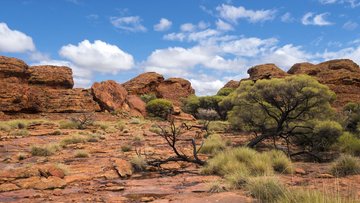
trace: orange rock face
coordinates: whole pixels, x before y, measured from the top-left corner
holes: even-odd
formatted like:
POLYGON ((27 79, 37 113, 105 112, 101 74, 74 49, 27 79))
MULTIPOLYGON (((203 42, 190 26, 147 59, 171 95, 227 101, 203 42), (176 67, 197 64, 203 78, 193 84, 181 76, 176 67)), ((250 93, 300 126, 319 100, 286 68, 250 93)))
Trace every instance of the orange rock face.
POLYGON ((137 77, 136 77, 124 83, 123 85, 127 91, 131 94, 141 95, 144 94, 151 94, 149 93, 157 94, 156 88, 163 80, 164 82, 164 77, 161 75, 157 73, 153 72, 149 72, 138 75, 137 77))
POLYGON ((124 83, 123 86, 128 90, 129 94, 136 95, 149 94, 153 94, 160 98, 164 98, 169 100, 173 102, 176 106, 180 105, 181 98, 185 98, 190 95, 195 93, 194 89, 191 87, 191 83, 185 79, 179 78, 170 78, 165 81, 163 76, 157 73, 153 72, 147 72, 149 73, 144 73, 124 83))
POLYGON ((263 65, 258 65, 251 68, 247 71, 250 76, 251 81, 252 80, 267 79, 276 78, 280 78, 284 77, 288 75, 289 74, 282 70, 274 64, 261 64, 263 65))
POLYGON ((223 88, 235 88, 239 87, 240 83, 239 81, 231 80, 225 84, 223 88))
POLYGON ((71 69, 67 67, 47 66, 40 66, 28 67, 23 61, 13 58, 0 56, 0 111, 5 112, 27 112, 31 113, 42 112, 52 113, 73 112, 83 112, 100 111, 99 105, 93 100, 93 96, 89 90, 81 89, 71 89, 73 85, 72 73, 71 69))
POLYGON ((142 100, 136 95, 128 95, 126 101, 127 105, 129 108, 130 114, 134 116, 145 116, 147 115, 146 108, 146 103, 142 100))
POLYGON ((28 68, 29 77, 28 82, 31 84, 43 85, 48 86, 60 88, 66 88, 71 89, 74 85, 72 74, 72 70, 69 68, 64 66, 58 67, 60 66, 32 66, 28 68))
POLYGON ((316 65, 308 63, 299 63, 292 66, 288 73, 293 74, 305 74, 310 75, 316 78, 319 82, 328 86, 332 90, 337 94, 337 98, 334 104, 335 107, 340 107, 344 106, 347 102, 360 102, 360 69, 358 65, 351 60, 347 59, 341 59, 339 60, 333 60, 317 64, 316 65))
POLYGON ((100 105, 103 110, 105 110, 112 111, 121 109, 126 99, 128 93, 127 92, 125 88, 121 85, 111 80, 107 80, 109 81, 104 81, 100 83, 97 83, 97 82, 92 85, 91 90, 94 96, 94 98, 100 105))
POLYGON ((175 106, 177 106, 181 105, 181 98, 185 98, 189 96, 190 95, 195 93, 194 89, 191 87, 191 83, 188 81, 184 79, 180 78, 170 78, 166 80, 165 80, 161 83, 160 83, 156 89, 158 94, 160 98, 164 98, 169 100, 172 101, 175 106))

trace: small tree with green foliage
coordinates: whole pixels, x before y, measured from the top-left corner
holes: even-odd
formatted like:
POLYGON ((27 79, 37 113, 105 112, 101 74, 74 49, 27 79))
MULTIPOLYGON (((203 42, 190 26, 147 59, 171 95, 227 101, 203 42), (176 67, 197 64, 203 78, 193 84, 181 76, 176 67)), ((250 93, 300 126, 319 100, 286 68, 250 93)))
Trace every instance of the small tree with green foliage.
POLYGON ((241 129, 255 133, 256 137, 249 142, 248 146, 253 147, 259 143, 266 139, 272 139, 275 145, 277 139, 283 139, 289 144, 294 136, 297 136, 301 129, 310 129, 309 121, 322 120, 328 119, 332 115, 333 111, 330 104, 335 98, 335 93, 329 90, 327 86, 321 84, 310 76, 301 75, 287 77, 282 79, 260 80, 255 83, 252 81, 244 81, 236 91, 232 101, 234 106, 233 110, 229 113, 229 120, 232 125, 241 127, 241 129))
POLYGON ((360 130, 359 126, 360 124, 360 103, 356 103, 350 102, 344 106, 343 111, 345 113, 346 117, 345 125, 345 129, 353 133, 359 134, 360 130))
POLYGON ((172 113, 173 109, 173 105, 171 101, 164 99, 156 99, 149 101, 146 105, 146 109, 149 115, 155 117, 159 117, 165 119, 172 113))

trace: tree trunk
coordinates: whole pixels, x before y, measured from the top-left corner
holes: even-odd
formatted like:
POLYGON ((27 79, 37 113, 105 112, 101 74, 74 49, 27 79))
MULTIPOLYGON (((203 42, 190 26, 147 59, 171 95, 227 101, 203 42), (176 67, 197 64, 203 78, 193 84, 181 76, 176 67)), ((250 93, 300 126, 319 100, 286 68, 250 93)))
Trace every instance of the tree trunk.
POLYGON ((251 140, 249 144, 247 146, 251 148, 255 147, 257 144, 270 136, 269 134, 261 134, 261 135, 251 140))

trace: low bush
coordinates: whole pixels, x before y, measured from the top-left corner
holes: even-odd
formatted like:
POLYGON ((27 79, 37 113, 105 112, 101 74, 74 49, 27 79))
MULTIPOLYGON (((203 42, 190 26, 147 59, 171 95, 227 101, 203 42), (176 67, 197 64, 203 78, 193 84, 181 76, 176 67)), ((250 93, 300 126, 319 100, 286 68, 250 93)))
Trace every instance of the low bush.
POLYGON ((140 124, 143 122, 138 118, 132 117, 134 118, 130 118, 132 119, 128 122, 131 124, 140 124))
POLYGON ((121 146, 121 151, 123 152, 127 152, 131 151, 132 147, 131 145, 127 144, 121 146))
POLYGON ((273 202, 277 202, 278 200, 286 195, 286 190, 285 186, 281 184, 278 180, 273 177, 255 177, 249 179, 246 185, 246 188, 252 196, 258 199, 262 202, 269 202, 269 203, 273 202))
POLYGON ((277 172, 280 173, 290 174, 292 173, 294 169, 292 163, 289 158, 288 158, 284 152, 277 150, 270 150, 272 151, 264 152, 265 155, 269 156, 270 160, 271 160, 273 169, 277 172))
POLYGON ((210 183, 209 188, 209 192, 212 193, 218 193, 227 191, 227 190, 223 183, 219 181, 214 181, 210 183))
POLYGON ((229 122, 225 121, 213 121, 209 123, 208 130, 210 132, 224 132, 228 131, 231 127, 229 122))
POLYGON ((72 144, 83 143, 87 141, 87 138, 86 137, 81 135, 75 134, 76 135, 72 135, 65 138, 61 140, 60 144, 62 145, 60 146, 66 146, 72 144))
POLYGON ((155 99, 147 103, 146 108, 147 111, 150 116, 155 117, 159 117, 165 119, 166 119, 169 114, 173 111, 173 105, 171 101, 164 99, 155 99))
POLYGON ((201 149, 200 148, 200 153, 209 154, 214 154, 225 149, 226 148, 226 144, 225 140, 219 135, 217 134, 213 134, 206 138, 206 139, 201 149))
POLYGON ((124 122, 120 120, 121 121, 118 121, 115 125, 115 126, 118 130, 123 131, 124 130, 126 126, 124 122))
POLYGON ((20 130, 15 130, 10 132, 10 135, 13 136, 25 136, 29 135, 29 131, 25 129, 18 129, 20 130))
POLYGON ((157 99, 157 98, 155 94, 144 94, 140 96, 141 100, 142 100, 146 103, 147 103, 155 99, 157 99))
POLYGON ((62 120, 64 121, 59 121, 59 128, 62 129, 78 129, 79 127, 79 123, 74 121, 68 120, 62 120))
POLYGON ((76 157, 74 158, 88 158, 89 157, 89 153, 88 152, 83 150, 78 150, 80 151, 76 151, 74 156, 76 157))
POLYGON ((336 160, 335 160, 331 169, 331 172, 334 176, 341 177, 349 175, 353 175, 360 174, 360 159, 356 157, 350 156, 352 155, 346 155, 346 154, 341 156, 336 160))
POLYGON ((219 114, 214 110, 213 109, 209 109, 199 108, 197 111, 196 115, 195 113, 196 118, 204 120, 212 121, 217 120, 220 118, 219 114))
POLYGON ((144 171, 146 168, 147 164, 145 159, 141 156, 138 156, 138 155, 134 157, 130 160, 130 162, 132 165, 135 171, 144 171))
POLYGON ((31 149, 31 154, 34 156, 49 156, 53 155, 53 154, 61 149, 61 147, 59 145, 55 144, 48 144, 50 145, 38 146, 32 146, 31 149))
POLYGON ((340 136, 338 140, 338 144, 339 148, 342 152, 357 156, 360 156, 360 139, 358 138, 354 135, 350 133, 346 132, 344 134, 340 136))

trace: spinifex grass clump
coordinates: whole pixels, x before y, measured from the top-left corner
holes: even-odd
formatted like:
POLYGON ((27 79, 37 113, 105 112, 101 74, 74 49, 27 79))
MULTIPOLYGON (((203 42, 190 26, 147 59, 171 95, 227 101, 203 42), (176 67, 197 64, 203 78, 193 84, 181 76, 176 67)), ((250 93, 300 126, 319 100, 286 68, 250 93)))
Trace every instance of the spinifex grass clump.
POLYGON ((331 169, 331 173, 336 176, 340 177, 349 175, 353 175, 360 174, 360 159, 356 157, 354 157, 350 155, 343 155, 336 160, 335 161, 331 169))
POLYGON ((226 147, 226 142, 220 135, 216 134, 213 134, 208 137, 207 138, 204 143, 200 151, 200 153, 209 154, 214 154, 225 149, 226 147))
POLYGON ((281 155, 282 152, 276 152, 260 153, 252 149, 248 148, 233 148, 217 153, 213 158, 209 159, 207 165, 203 168, 203 172, 207 174, 215 174, 223 176, 227 179, 231 186, 237 188, 242 186, 242 184, 246 183, 250 177, 263 176, 269 176, 273 175, 275 171, 281 173, 285 172, 290 173, 293 167, 291 162, 285 155, 281 155))

